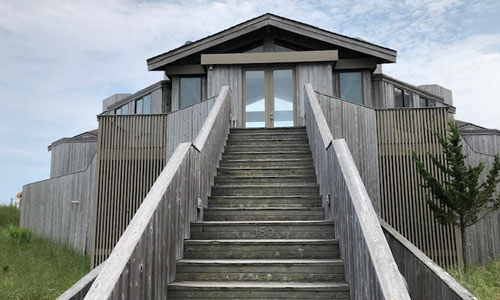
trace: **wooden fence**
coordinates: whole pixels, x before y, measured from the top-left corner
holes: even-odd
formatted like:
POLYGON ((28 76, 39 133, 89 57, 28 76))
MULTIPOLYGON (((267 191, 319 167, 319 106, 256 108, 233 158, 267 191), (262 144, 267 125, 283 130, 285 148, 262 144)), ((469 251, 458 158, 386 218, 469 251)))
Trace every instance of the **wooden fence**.
POLYGON ((197 199, 199 198, 206 202, 210 194, 210 188, 216 174, 217 169, 230 128, 231 102, 231 93, 228 87, 223 87, 213 107, 193 143, 180 143, 136 213, 86 295, 85 299, 166 299, 167 284, 176 278, 176 261, 182 258, 184 239, 189 238, 190 222, 197 220, 197 199))
POLYGON ((386 222, 440 265, 445 267, 461 265, 461 241, 455 229, 451 226, 445 226, 438 224, 426 203, 426 190, 421 187, 422 181, 421 177, 418 173, 416 165, 412 158, 412 150, 416 153, 433 175, 443 180, 444 176, 432 163, 425 153, 429 152, 438 155, 443 162, 444 160, 441 147, 435 134, 447 135, 448 112, 446 108, 425 108, 420 109, 397 109, 377 110, 377 133, 378 139, 381 188, 381 216, 386 222))
POLYGON ((376 126, 376 111, 370 108, 316 92, 317 97, 330 129, 335 139, 341 138, 345 140, 352 154, 355 163, 366 187, 371 200, 376 211, 380 213, 380 184, 379 175, 377 135, 376 126))
MULTIPOLYGON (((496 211, 481 219, 478 223, 466 229, 466 243, 468 258, 470 263, 483 265, 489 263, 494 259, 500 257, 500 211, 496 211)), ((485 163, 485 168, 481 176, 481 180, 485 182, 488 171, 492 168, 494 159, 494 153, 500 154, 500 138, 497 136, 478 135, 462 133, 464 151, 467 155, 467 164, 476 166, 481 162, 485 163)))
POLYGON ((55 242, 69 246, 79 253, 84 254, 90 253, 91 249, 91 225, 93 206, 93 200, 95 181, 95 175, 97 159, 95 155, 94 158, 84 171, 74 173, 52 178, 42 181, 31 183, 23 186, 20 226, 29 228, 37 235, 45 237, 55 242))
POLYGON ((96 204, 94 216, 94 242, 92 260, 92 265, 97 266, 107 258, 162 170, 175 149, 182 142, 191 142, 197 135, 215 101, 215 97, 194 105, 168 114, 146 115, 108 115, 99 117, 98 162, 96 204))
POLYGON ((311 84, 305 84, 305 114, 306 128, 322 196, 332 199, 327 208, 327 216, 335 221, 335 236, 339 239, 341 255, 344 260, 344 265, 346 280, 350 286, 351 299, 410 299, 399 271, 384 236, 376 213, 345 141, 341 139, 334 139, 311 84))

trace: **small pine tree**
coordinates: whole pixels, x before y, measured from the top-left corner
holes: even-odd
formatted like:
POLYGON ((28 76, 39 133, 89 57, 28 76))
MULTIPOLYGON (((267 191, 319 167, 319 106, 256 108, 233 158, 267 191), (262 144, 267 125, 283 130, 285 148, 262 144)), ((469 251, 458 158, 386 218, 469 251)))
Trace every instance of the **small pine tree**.
POLYGON ((442 224, 450 224, 456 226, 460 229, 462 240, 462 250, 465 272, 468 266, 466 240, 466 228, 473 225, 490 213, 500 208, 500 195, 495 198, 494 194, 497 186, 500 181, 500 155, 495 155, 493 166, 484 182, 480 183, 480 176, 484 168, 484 162, 480 163, 476 166, 470 166, 466 164, 466 156, 462 150, 461 137, 456 122, 452 121, 449 124, 449 136, 444 136, 437 135, 446 159, 446 164, 442 163, 437 156, 431 153, 426 153, 437 168, 446 175, 443 184, 429 172, 415 152, 413 152, 413 159, 416 163, 424 182, 422 186, 431 192, 426 201, 438 222, 442 224))

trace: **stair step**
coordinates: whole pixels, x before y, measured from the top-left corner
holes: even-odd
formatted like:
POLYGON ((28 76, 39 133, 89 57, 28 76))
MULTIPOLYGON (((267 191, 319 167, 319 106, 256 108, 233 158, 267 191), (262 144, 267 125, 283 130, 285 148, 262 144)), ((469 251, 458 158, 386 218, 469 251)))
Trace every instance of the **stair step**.
POLYGON ((309 145, 301 143, 302 144, 288 144, 285 149, 282 145, 248 145, 244 146, 240 145, 229 145, 224 148, 224 153, 228 153, 251 152, 278 152, 283 151, 287 149, 299 150, 304 151, 310 151, 309 145))
POLYGON ((242 208, 251 207, 260 207, 264 208, 269 207, 321 207, 322 205, 321 198, 317 195, 312 196, 296 195, 291 196, 256 196, 252 197, 242 196, 213 196, 208 199, 208 208, 225 207, 238 207, 242 208))
POLYGON ((308 141, 307 137, 286 137, 264 138, 258 138, 244 137, 237 139, 232 139, 230 137, 227 141, 227 145, 239 145, 243 147, 247 145, 258 145, 262 146, 275 145, 282 145, 285 147, 292 144, 294 145, 297 144, 309 145, 309 141, 308 141))
POLYGON ((250 168, 219 168, 217 174, 219 176, 249 177, 252 176, 258 177, 259 176, 314 176, 315 179, 315 171, 313 167, 302 167, 280 167, 250 168))
POLYGON ((284 151, 280 152, 250 152, 228 153, 223 153, 222 158, 223 161, 227 159, 241 159, 239 160, 248 159, 297 159, 312 158, 312 155, 310 151, 284 151))
POLYGON ((241 185, 253 185, 257 184, 268 185, 276 185, 293 183, 304 184, 316 184, 316 177, 311 175, 309 176, 299 176, 294 175, 290 176, 217 176, 214 184, 221 185, 234 185, 232 184, 241 185))
POLYGON ((305 132, 283 132, 275 133, 259 132, 255 132, 257 133, 252 133, 248 134, 244 133, 234 134, 230 134, 228 138, 230 140, 234 140, 245 139, 249 138, 254 140, 257 139, 268 139, 272 140, 277 139, 307 139, 307 133, 305 132))
POLYGON ((304 158, 300 159, 226 159, 221 161, 219 167, 226 168, 230 167, 235 168, 235 167, 242 168, 246 168, 269 167, 302 167, 311 168, 313 165, 312 158, 304 158))
POLYGON ((322 221, 242 221, 238 222, 232 221, 223 221, 199 222, 191 224, 191 238, 199 240, 240 239, 305 239, 309 238, 314 239, 334 239, 334 225, 332 221, 322 221))
POLYGON ((247 240, 239 239, 233 240, 186 240, 184 244, 184 258, 187 259, 330 259, 339 258, 339 245, 337 239, 304 239, 304 240, 257 239, 247 240))
POLYGON ((229 299, 233 300, 248 299, 285 299, 296 300, 300 299, 304 300, 325 299, 349 299, 349 285, 344 282, 313 282, 309 283, 301 282, 275 282, 243 281, 174 281, 168 285, 168 294, 167 298, 170 300, 181 299, 195 299, 199 300, 206 299, 229 299))
POLYGON ((200 281, 278 281, 287 282, 291 281, 302 282, 307 282, 316 281, 320 282, 329 281, 344 281, 344 265, 342 259, 282 260, 198 260, 183 259, 177 262, 176 273, 176 280, 183 281, 187 280, 200 281))
POLYGON ((302 195, 306 194, 316 196, 314 195, 319 195, 319 187, 315 184, 286 184, 288 185, 283 184, 281 185, 215 185, 212 188, 212 196, 225 196, 223 195, 233 196, 239 195, 246 196, 253 196, 268 195, 272 196, 277 195, 296 195, 300 194, 302 195))
POLYGON ((268 220, 272 221, 285 220, 324 220, 324 209, 320 207, 316 207, 310 208, 306 207, 302 208, 274 207, 276 208, 209 208, 204 210, 204 220, 209 221, 243 221, 260 220, 264 221, 268 220))
POLYGON ((307 132, 306 131, 305 127, 293 127, 287 128, 281 127, 283 128, 231 128, 230 133, 231 135, 244 134, 275 134, 284 133, 284 134, 296 132, 303 133, 307 132))

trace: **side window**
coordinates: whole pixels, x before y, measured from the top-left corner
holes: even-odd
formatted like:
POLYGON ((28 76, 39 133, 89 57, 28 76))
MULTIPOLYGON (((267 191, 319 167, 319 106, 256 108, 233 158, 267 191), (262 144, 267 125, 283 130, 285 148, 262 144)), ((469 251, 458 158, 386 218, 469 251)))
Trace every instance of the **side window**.
POLYGON ((124 115, 129 114, 128 105, 129 104, 126 104, 116 109, 115 110, 115 115, 124 115))
POLYGON ((401 107, 413 107, 413 97, 411 92, 400 88, 394 87, 394 105, 396 108, 401 107))
POLYGON ((435 100, 429 99, 422 97, 420 97, 420 107, 435 107, 436 105, 436 104, 435 100))
POLYGON ((151 94, 147 95, 142 98, 135 101, 135 110, 136 114, 151 114, 151 94))
POLYGON ((192 105, 201 102, 201 88, 202 90, 201 84, 202 82, 201 77, 180 77, 180 93, 179 97, 180 101, 180 107, 181 109, 192 105))
POLYGON ((359 104, 363 104, 362 80, 361 72, 342 72, 339 74, 340 80, 340 98, 351 102, 359 104))

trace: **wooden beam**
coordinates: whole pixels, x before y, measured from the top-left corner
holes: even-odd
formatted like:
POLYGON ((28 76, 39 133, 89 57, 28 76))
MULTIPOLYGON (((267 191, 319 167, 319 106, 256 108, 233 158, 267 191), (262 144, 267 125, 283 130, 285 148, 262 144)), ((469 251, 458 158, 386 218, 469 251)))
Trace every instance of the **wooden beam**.
POLYGON ((188 75, 203 75, 207 73, 202 65, 195 64, 193 65, 169 65, 165 66, 165 72, 167 76, 188 75))
POLYGON ((201 65, 219 65, 242 64, 276 63, 287 63, 310 62, 338 61, 338 50, 325 50, 323 51, 305 51, 283 52, 248 53, 215 54, 201 54, 201 65))
POLYGON ((377 66, 377 62, 375 58, 368 58, 366 59, 339 59, 336 63, 334 69, 337 70, 360 69, 369 69, 374 70, 377 66))

